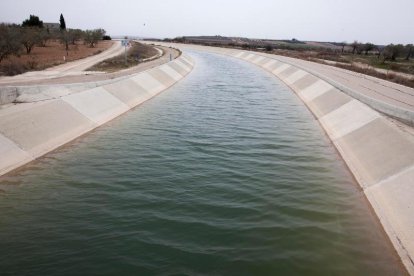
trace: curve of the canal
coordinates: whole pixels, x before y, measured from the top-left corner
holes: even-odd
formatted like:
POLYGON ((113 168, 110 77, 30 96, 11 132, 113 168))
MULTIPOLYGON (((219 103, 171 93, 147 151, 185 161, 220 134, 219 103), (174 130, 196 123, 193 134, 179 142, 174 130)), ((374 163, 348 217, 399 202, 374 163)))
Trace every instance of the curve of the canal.
POLYGON ((0 268, 2 273, 13 275, 92 275, 202 274, 225 275, 379 275, 404 273, 397 256, 364 197, 332 145, 308 110, 290 90, 270 74, 246 62, 218 55, 192 51, 196 66, 190 75, 167 91, 137 108, 16 172, 0 178, 0 268))

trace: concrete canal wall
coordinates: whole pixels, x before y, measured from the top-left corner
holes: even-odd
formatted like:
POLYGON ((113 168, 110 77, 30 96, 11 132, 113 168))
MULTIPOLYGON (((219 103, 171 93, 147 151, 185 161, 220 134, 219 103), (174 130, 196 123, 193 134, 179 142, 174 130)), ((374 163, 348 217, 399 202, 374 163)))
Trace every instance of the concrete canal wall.
POLYGON ((157 67, 140 73, 117 79, 95 83, 19 88, 26 93, 19 94, 26 103, 17 104, 0 109, 0 176, 25 164, 59 147, 109 121, 158 94, 171 86, 187 75, 193 69, 193 60, 183 55, 175 60, 157 67))
POLYGON ((378 216, 384 228, 410 274, 414 274, 414 135, 397 126, 384 116, 358 100, 348 95, 336 87, 316 76, 293 65, 284 63, 276 60, 249 52, 225 50, 225 54, 253 63, 272 73, 290 87, 306 105, 326 132, 357 180, 378 216))

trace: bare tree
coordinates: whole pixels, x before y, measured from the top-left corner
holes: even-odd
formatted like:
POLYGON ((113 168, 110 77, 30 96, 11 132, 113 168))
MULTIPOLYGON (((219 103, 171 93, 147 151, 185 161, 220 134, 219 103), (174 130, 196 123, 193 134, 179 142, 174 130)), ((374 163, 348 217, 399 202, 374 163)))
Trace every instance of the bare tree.
POLYGON ((341 49, 341 53, 344 53, 345 47, 347 45, 346 41, 344 41, 340 43, 340 45, 342 48, 341 49))
POLYGON ((20 53, 21 47, 20 33, 17 27, 4 24, 0 24, 0 64, 3 59, 4 59, 11 55, 17 55, 20 53))
POLYGON ((404 51, 404 46, 400 44, 394 45, 395 44, 391 44, 386 46, 383 52, 384 60, 384 61, 388 59, 392 61, 395 61, 397 57, 399 57, 404 51))
POLYGON ((351 45, 352 47, 352 54, 356 54, 355 53, 357 49, 360 44, 359 42, 355 40, 351 45))
POLYGON ((365 43, 362 48, 363 48, 363 51, 365 51, 365 55, 368 55, 368 52, 373 50, 375 49, 375 45, 371 43, 367 42, 369 43, 365 43))
POLYGON ((82 30, 78 29, 69 29, 68 31, 69 33, 70 41, 72 45, 76 45, 76 42, 80 40, 81 40, 84 35, 84 32, 82 30))
POLYGON ((46 47, 47 43, 52 37, 52 35, 46 30, 48 29, 43 29, 39 32, 38 37, 38 45, 41 47, 46 47))
POLYGON ((34 28, 26 27, 25 28, 21 28, 21 42, 24 47, 25 47, 27 55, 28 54, 30 54, 34 47, 39 41, 39 28, 35 27, 34 28))
POLYGON ((407 60, 407 62, 414 53, 414 45, 412 44, 408 44, 405 46, 406 50, 406 55, 405 60, 407 60))
POLYGON ((67 52, 68 54, 69 48, 69 44, 71 40, 70 33, 68 31, 64 30, 63 29, 60 33, 60 34, 59 38, 62 44, 65 45, 65 49, 67 52))
POLYGON ((90 44, 88 45, 92 48, 95 47, 98 42, 98 41, 102 40, 102 39, 106 32, 102 29, 97 29, 93 30, 87 30, 85 31, 85 35, 84 37, 85 43, 90 44))

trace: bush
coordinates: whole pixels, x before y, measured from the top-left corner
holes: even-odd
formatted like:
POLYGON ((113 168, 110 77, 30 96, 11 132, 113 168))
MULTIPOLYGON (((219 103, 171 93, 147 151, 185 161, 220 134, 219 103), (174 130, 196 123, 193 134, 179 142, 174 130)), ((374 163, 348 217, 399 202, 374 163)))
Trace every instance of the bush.
POLYGON ((102 38, 102 40, 112 40, 112 38, 108 35, 104 35, 102 38))
POLYGON ((4 24, 0 24, 0 64, 3 59, 4 59, 11 55, 19 55, 20 51, 22 47, 21 42, 21 35, 19 31, 18 27, 4 24))
POLYGON ((2 66, 2 71, 3 71, 5 75, 10 76, 21 74, 27 71, 27 69, 22 63, 16 62, 12 62, 14 63, 7 63, 2 66))

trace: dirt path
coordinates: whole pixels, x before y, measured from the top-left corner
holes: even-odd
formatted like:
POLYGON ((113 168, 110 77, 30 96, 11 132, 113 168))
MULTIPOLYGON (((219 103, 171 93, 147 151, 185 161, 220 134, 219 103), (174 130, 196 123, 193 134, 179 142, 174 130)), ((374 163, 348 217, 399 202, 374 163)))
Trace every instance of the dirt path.
POLYGON ((23 74, 10 77, 0 77, 0 84, 13 84, 30 81, 37 81, 47 79, 57 78, 65 76, 76 75, 81 75, 90 74, 93 72, 83 72, 88 68, 104 60, 120 54, 124 51, 120 41, 115 41, 113 45, 110 48, 99 54, 82 59, 55 66, 42 71, 36 71, 28 72, 23 74))
MULTIPOLYGON (((141 72, 160 65, 170 61, 170 54, 172 59, 178 57, 180 53, 176 50, 168 47, 158 46, 156 47, 163 51, 163 55, 157 59, 142 63, 137 66, 116 72, 108 73, 84 71, 81 74, 74 69, 87 68, 91 66, 92 62, 81 62, 81 60, 76 62, 80 62, 75 66, 69 66, 61 68, 58 75, 50 67, 50 70, 37 72, 43 74, 33 77, 20 75, 19 79, 8 80, 0 79, 0 86, 14 86, 37 85, 62 84, 88 82, 93 82, 111 79, 141 72)), ((102 59, 92 61, 95 63, 115 55, 115 51, 102 59)), ((121 54, 124 50, 121 45, 121 54)))

